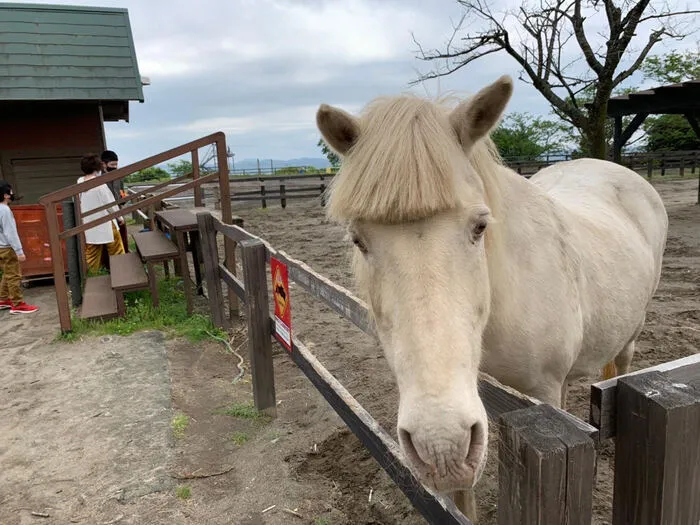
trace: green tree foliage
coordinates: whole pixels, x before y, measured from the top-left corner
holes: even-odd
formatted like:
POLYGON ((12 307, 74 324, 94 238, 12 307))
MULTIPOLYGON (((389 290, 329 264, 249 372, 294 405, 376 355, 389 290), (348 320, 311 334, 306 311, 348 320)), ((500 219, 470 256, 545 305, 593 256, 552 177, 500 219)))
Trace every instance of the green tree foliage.
POLYGON ((678 83, 694 79, 700 79, 700 50, 683 52, 675 51, 670 52, 664 55, 657 55, 648 57, 642 65, 641 69, 644 75, 645 79, 651 79, 663 84, 678 83))
POLYGON ((648 119, 644 126, 647 136, 647 151, 657 151, 700 150, 700 140, 683 115, 669 114, 648 119))
POLYGON ((322 153, 325 155, 332 167, 336 168, 340 166, 341 161, 339 156, 334 152, 330 149, 323 139, 319 139, 317 146, 321 148, 322 153))
MULTIPOLYGON (((671 151, 700 149, 700 139, 694 131, 685 117, 681 115, 670 114, 650 117, 646 119, 643 128, 647 136, 647 151, 671 151)), ((664 55, 652 56, 647 59, 641 68, 646 79, 654 80, 660 85, 672 83, 678 83, 694 79, 700 78, 700 50, 683 52, 673 51, 664 55)))
POLYGON ((567 126, 560 122, 553 121, 540 117, 533 116, 528 113, 511 113, 506 116, 498 127, 492 132, 491 137, 496 144, 501 155, 506 158, 521 157, 525 160, 534 159, 544 154, 560 152, 566 148, 566 138, 567 126))
POLYGON ((170 174, 164 169, 157 167, 149 167, 134 173, 125 178, 125 182, 130 183, 135 183, 167 180, 171 178, 170 174))
POLYGON ((291 167, 286 167, 275 169, 275 174, 282 175, 310 174, 316 173, 320 170, 312 166, 298 166, 294 167, 290 166, 291 167))
POLYGON ((186 175, 192 173, 192 162, 188 160, 181 159, 167 164, 168 171, 172 174, 173 178, 175 178, 186 175))

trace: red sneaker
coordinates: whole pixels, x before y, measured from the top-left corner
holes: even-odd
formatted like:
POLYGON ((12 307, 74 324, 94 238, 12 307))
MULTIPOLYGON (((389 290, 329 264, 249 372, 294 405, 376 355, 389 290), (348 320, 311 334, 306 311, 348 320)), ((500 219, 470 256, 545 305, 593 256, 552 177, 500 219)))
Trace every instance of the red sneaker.
POLYGON ((38 306, 30 305, 24 302, 21 302, 10 308, 10 314, 23 314, 32 313, 36 312, 39 308, 38 306))
POLYGON ((13 306, 13 304, 11 300, 8 299, 0 301, 0 310, 7 309, 11 309, 13 306))

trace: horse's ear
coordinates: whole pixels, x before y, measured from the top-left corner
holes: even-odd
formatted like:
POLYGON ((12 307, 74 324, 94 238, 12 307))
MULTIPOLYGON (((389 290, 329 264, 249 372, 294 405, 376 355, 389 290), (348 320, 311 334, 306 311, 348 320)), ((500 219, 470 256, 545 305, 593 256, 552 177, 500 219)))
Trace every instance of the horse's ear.
POLYGON ((505 74, 493 83, 479 91, 475 96, 456 107, 450 115, 450 122, 456 133, 463 148, 468 149, 477 141, 493 129, 499 120, 512 94, 513 88, 512 78, 505 74))
POLYGON ((316 117, 317 126, 322 134, 325 141, 331 148, 341 155, 345 154, 356 141, 360 132, 360 128, 357 119, 343 110, 326 104, 321 104, 317 112, 316 117))

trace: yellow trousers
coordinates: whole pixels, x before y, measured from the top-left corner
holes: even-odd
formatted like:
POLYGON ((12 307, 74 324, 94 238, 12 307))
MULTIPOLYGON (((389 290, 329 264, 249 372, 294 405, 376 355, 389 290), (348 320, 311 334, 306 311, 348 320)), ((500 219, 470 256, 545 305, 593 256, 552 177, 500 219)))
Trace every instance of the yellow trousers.
POLYGON ((15 305, 23 301, 23 296, 21 288, 21 267, 17 255, 11 247, 0 248, 0 270, 2 270, 2 278, 0 282, 0 300, 5 300, 10 299, 15 305))
MULTIPOLYGON (((89 272, 98 273, 101 267, 104 244, 86 244, 86 258, 89 272)), ((113 223, 112 224, 113 241, 107 244, 106 244, 109 255, 125 254, 125 251, 119 231, 113 223)))

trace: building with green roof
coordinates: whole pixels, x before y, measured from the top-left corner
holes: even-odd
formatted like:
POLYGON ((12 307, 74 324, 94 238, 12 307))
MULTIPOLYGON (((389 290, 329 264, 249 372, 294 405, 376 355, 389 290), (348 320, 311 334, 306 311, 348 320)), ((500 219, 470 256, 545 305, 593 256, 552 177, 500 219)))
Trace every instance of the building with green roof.
MULTIPOLYGON (((36 204, 42 195, 75 183, 81 174, 79 163, 81 157, 88 152, 100 153, 107 148, 104 130, 104 121, 129 121, 129 103, 133 101, 144 102, 143 83, 139 70, 127 9, 39 4, 0 3, 0 178, 9 181, 22 198, 14 207, 18 222, 22 221, 23 211, 36 213, 36 204)), ((36 248, 29 247, 28 257, 51 261, 47 246, 43 246, 44 236, 20 227, 29 244, 37 244, 36 248)), ((30 266, 23 268, 25 275, 31 275, 34 270, 30 266)))

